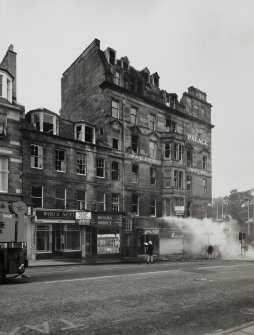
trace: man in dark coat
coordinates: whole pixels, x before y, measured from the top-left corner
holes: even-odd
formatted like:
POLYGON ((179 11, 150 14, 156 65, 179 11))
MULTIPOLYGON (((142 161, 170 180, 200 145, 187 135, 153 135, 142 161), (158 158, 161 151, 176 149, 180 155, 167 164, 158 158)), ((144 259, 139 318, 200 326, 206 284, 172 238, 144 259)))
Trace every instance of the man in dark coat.
POLYGON ((149 241, 146 252, 147 256, 147 264, 151 263, 152 265, 153 261, 153 252, 154 248, 152 242, 153 241, 149 241))

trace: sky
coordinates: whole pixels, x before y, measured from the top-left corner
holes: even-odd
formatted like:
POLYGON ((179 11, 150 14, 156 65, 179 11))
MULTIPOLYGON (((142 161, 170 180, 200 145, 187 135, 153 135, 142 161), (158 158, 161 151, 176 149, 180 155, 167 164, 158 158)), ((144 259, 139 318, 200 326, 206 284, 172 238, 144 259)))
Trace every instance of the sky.
POLYGON ((229 195, 230 190, 246 191, 254 187, 254 107, 252 103, 254 84, 254 0, 35 0, 0 0, 0 58, 3 58, 10 44, 14 44, 14 50, 17 54, 17 96, 19 103, 25 106, 27 112, 32 109, 44 107, 58 113, 61 106, 61 75, 95 38, 100 39, 102 51, 111 46, 117 53, 117 59, 127 55, 131 65, 138 70, 148 67, 151 73, 158 72, 160 79, 160 88, 178 94, 179 100, 191 85, 207 93, 207 101, 212 104, 212 122, 214 126, 212 134, 213 197, 229 195))

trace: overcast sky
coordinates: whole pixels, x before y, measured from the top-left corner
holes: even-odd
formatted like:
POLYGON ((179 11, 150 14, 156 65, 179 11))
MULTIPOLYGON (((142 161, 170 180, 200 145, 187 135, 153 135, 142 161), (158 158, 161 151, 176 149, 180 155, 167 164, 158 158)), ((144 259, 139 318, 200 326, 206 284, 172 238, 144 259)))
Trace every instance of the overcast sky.
POLYGON ((90 43, 96 38, 101 41, 101 49, 105 50, 108 46, 117 51, 117 58, 127 56, 132 64, 138 71, 147 66, 151 73, 156 72, 160 75, 160 88, 177 93, 180 99, 190 86, 194 86, 207 93, 207 99, 212 105, 212 122, 215 126, 212 133, 213 183, 213 197, 228 195, 233 188, 243 191, 254 187, 254 64, 254 0, 36 0, 0 0, 0 58, 2 59, 10 44, 14 44, 14 49, 17 53, 17 87, 18 101, 25 106, 27 112, 32 109, 42 107, 58 112, 61 106, 61 75, 90 43))

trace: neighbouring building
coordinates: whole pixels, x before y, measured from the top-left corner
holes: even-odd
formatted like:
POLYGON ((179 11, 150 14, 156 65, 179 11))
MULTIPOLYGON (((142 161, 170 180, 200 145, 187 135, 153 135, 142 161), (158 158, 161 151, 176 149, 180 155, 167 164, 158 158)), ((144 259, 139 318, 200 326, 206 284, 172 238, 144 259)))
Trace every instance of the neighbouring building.
MULTIPOLYGON (((100 48, 100 41, 95 39, 88 47, 72 64, 62 75, 62 103, 60 116, 74 122, 82 119, 95 125, 97 139, 110 148, 119 157, 121 164, 118 183, 122 184, 122 192, 118 196, 117 201, 120 210, 128 215, 128 225, 135 234, 126 234, 125 241, 126 250, 132 252, 140 249, 143 241, 151 238, 154 242, 156 251, 162 253, 170 252, 169 243, 161 243, 162 232, 159 228, 161 224, 161 218, 165 216, 176 216, 193 217, 201 219, 210 216, 209 210, 212 197, 212 160, 211 131, 213 127, 211 123, 211 104, 207 102, 206 94, 195 87, 190 87, 179 101, 177 94, 168 92, 160 89, 159 77, 158 73, 151 73, 147 67, 140 71, 131 66, 128 57, 117 58, 115 49, 107 48, 104 52, 100 48)), ((112 176, 112 181, 107 190, 101 189, 99 196, 105 196, 107 204, 112 196, 116 182, 112 176)), ((101 160, 114 170, 115 165, 113 156, 102 156, 101 160)), ((96 180, 101 182, 106 176, 102 175, 96 180)), ((101 199, 96 199, 98 204, 101 199)), ((105 208, 110 211, 110 206, 105 208)))

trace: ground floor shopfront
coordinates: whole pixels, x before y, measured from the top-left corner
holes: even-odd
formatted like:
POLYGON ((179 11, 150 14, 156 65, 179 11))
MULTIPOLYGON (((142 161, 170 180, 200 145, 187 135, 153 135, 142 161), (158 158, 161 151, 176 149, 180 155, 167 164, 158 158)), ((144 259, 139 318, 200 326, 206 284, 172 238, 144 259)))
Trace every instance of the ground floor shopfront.
POLYGON ((107 213, 93 213, 86 211, 66 210, 34 209, 34 216, 31 221, 31 229, 30 236, 32 240, 31 245, 30 259, 40 259, 64 257, 69 258, 81 258, 94 260, 98 257, 108 256, 113 257, 119 257, 122 255, 123 245, 123 214, 107 213))

